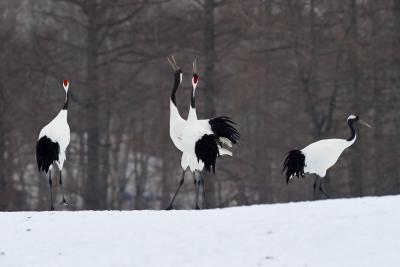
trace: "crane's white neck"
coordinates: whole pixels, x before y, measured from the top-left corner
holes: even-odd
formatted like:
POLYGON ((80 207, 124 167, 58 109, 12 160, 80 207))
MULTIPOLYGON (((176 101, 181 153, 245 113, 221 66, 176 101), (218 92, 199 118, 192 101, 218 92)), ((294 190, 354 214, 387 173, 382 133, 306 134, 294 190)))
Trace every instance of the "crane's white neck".
POLYGON ((197 120, 197 117, 196 108, 190 107, 188 117, 188 121, 193 121, 197 120))

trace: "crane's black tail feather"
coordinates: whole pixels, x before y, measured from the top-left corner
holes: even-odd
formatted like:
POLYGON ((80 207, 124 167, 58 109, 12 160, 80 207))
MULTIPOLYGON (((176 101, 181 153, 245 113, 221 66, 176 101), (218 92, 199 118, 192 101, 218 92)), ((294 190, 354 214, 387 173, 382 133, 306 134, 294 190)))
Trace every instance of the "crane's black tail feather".
POLYGON ((46 136, 42 136, 38 141, 36 147, 36 156, 38 168, 40 172, 43 172, 48 173, 50 167, 53 163, 54 162, 59 160, 59 155, 60 149, 59 144, 54 142, 49 138, 46 136))
POLYGON ((233 144, 237 144, 239 142, 240 138, 240 134, 236 128, 234 126, 235 124, 230 117, 224 116, 220 116, 222 117, 217 117, 209 120, 209 123, 211 127, 211 130, 215 133, 218 138, 223 137, 229 139, 233 144))
POLYGON ((218 146, 219 145, 218 138, 216 135, 212 134, 213 135, 203 135, 202 138, 197 141, 195 145, 195 153, 197 157, 198 161, 201 160, 203 161, 205 170, 208 172, 212 169, 213 173, 215 173, 216 158, 220 156, 218 146))
POLYGON ((286 182, 289 183, 290 178, 295 175, 299 178, 300 176, 304 178, 305 157, 303 153, 299 150, 292 150, 287 153, 287 156, 284 162, 282 170, 282 174, 286 169, 286 182))

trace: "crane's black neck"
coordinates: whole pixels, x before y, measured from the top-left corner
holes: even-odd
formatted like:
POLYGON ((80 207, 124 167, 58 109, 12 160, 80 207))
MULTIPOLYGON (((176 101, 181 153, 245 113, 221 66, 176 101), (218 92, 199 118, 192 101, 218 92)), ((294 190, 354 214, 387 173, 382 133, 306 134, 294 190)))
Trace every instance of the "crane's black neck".
POLYGON ((177 72, 175 75, 175 78, 173 88, 171 94, 171 100, 174 104, 175 106, 176 104, 176 96, 175 96, 177 89, 178 89, 181 82, 180 79, 180 73, 177 72))
POLYGON ((66 99, 64 105, 63 106, 63 110, 67 110, 68 108, 69 93, 68 90, 66 94, 66 99))
POLYGON ((195 108, 195 88, 196 87, 192 86, 191 102, 191 106, 194 110, 195 108))
POLYGON ((356 136, 356 132, 353 124, 354 124, 355 121, 353 120, 349 120, 348 123, 349 126, 351 131, 351 135, 350 136, 347 140, 348 141, 352 141, 356 136))

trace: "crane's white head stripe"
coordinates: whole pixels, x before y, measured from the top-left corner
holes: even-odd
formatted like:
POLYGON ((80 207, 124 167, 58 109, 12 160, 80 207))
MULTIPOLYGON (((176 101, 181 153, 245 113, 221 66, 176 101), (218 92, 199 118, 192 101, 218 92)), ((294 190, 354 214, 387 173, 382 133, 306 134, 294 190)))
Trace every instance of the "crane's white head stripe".
POLYGON ((64 90, 67 92, 69 87, 69 81, 68 80, 64 80, 63 83, 64 90))
POLYGON ((352 114, 352 115, 349 116, 347 120, 352 120, 357 118, 357 116, 352 114))

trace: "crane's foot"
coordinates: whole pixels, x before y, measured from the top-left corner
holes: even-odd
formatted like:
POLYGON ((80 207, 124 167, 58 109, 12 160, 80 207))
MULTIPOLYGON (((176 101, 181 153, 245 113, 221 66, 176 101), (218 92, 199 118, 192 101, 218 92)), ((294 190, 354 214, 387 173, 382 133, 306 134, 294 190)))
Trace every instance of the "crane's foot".
POLYGON ((169 205, 165 210, 173 210, 174 209, 173 205, 169 205))
POLYGON ((53 205, 51 205, 50 210, 50 211, 54 211, 55 210, 53 205))
POLYGON ((200 208, 199 204, 196 204, 195 208, 196 210, 200 210, 200 208))
POLYGON ((323 193, 327 199, 330 199, 331 198, 330 195, 329 195, 325 192, 323 192, 323 193))
POLYGON ((330 199, 330 197, 322 186, 319 187, 320 192, 324 194, 327 199, 330 199))
POLYGON ((58 204, 60 205, 69 206, 70 204, 64 199, 58 204))

